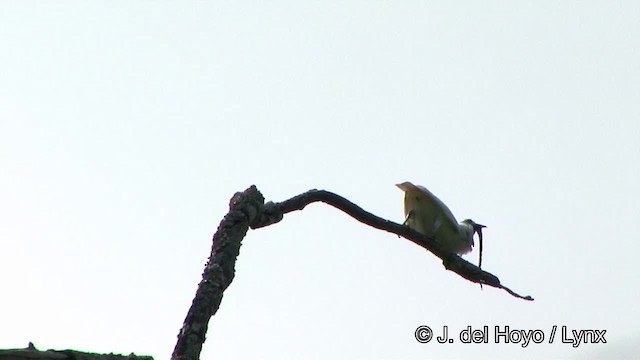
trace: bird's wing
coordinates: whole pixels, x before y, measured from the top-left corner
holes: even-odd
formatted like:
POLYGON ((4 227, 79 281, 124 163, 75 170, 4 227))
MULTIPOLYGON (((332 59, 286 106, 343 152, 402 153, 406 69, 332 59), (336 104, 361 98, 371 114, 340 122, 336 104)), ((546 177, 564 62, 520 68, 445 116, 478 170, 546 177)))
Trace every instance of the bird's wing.
POLYGON ((436 196, 432 193, 425 187, 420 185, 414 185, 415 188, 424 194, 425 198, 430 202, 432 207, 437 208, 441 211, 442 214, 448 222, 452 225, 457 226, 458 223, 450 209, 436 196))

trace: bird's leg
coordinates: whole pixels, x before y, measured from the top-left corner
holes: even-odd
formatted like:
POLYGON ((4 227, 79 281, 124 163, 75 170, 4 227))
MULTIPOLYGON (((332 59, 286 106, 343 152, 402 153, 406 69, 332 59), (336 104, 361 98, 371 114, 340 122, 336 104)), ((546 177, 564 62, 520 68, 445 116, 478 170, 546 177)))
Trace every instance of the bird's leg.
POLYGON ((413 214, 413 210, 410 210, 407 214, 403 223, 401 224, 407 226, 408 226, 408 222, 410 218, 413 214))
MULTIPOLYGON (((408 226, 408 222, 410 218, 413 213, 413 210, 410 210, 405 217, 404 222, 401 224, 404 226, 408 226)), ((398 238, 400 238, 400 235, 398 235, 398 238)))

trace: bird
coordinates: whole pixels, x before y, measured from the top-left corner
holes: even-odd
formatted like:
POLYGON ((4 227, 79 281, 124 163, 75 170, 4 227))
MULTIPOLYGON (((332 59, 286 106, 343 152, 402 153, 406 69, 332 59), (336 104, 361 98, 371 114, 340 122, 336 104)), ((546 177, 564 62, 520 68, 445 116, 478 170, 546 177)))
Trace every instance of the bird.
POLYGON ((440 246, 445 251, 459 255, 468 254, 474 246, 473 234, 478 233, 480 242, 480 255, 479 268, 482 263, 482 230, 485 226, 477 223, 470 219, 466 219, 459 223, 449 208, 437 197, 425 187, 420 185, 415 185, 408 181, 395 185, 405 193, 404 200, 404 210, 405 220, 403 224, 418 232, 434 239, 440 246))

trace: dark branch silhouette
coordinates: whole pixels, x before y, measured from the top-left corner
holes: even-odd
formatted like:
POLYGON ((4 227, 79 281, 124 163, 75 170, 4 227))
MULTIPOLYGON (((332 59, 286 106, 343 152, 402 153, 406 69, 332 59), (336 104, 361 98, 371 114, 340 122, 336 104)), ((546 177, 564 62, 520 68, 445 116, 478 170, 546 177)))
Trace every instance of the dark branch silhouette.
POLYGON ((264 198, 254 185, 243 192, 236 193, 231 199, 229 212, 223 219, 214 235, 212 249, 195 296, 179 334, 177 343, 172 356, 172 360, 198 359, 204 342, 209 320, 218 309, 225 289, 230 285, 235 273, 235 262, 238 255, 241 242, 249 228, 256 229, 280 222, 286 213, 303 209, 311 203, 320 201, 337 208, 364 224, 399 235, 431 252, 442 260, 445 268, 472 282, 486 285, 505 290, 514 297, 530 301, 535 300, 530 296, 519 295, 500 283, 498 277, 486 271, 454 254, 443 251, 435 240, 408 227, 373 215, 341 196, 324 190, 311 190, 279 203, 269 202, 264 205, 264 198))

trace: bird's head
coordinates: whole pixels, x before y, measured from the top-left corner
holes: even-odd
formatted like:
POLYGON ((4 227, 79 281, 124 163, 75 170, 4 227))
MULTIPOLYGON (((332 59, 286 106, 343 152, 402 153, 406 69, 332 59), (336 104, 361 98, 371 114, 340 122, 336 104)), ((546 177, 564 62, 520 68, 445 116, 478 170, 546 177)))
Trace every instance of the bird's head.
POLYGON ((472 220, 470 219, 466 219, 461 222, 468 225, 470 225, 474 230, 474 232, 476 232, 480 233, 482 228, 485 228, 486 226, 476 223, 472 220))
MULTIPOLYGON (((474 232, 474 233, 478 233, 479 239, 479 262, 478 266, 481 270, 482 262, 483 243, 482 228, 486 228, 486 226, 476 223, 472 220, 470 219, 466 219, 461 222, 472 227, 474 232)), ((481 286, 482 288, 482 283, 481 286)))

